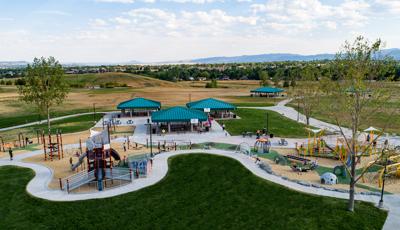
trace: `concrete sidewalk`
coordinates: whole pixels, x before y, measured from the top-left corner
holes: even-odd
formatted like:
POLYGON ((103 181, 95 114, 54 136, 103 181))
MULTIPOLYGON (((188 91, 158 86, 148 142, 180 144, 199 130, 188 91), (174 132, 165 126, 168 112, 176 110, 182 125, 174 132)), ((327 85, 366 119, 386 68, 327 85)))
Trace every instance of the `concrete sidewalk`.
MULTIPOLYGON (((335 191, 330 191, 320 188, 304 186, 271 174, 269 174, 260 168, 255 164, 253 159, 243 154, 220 150, 205 150, 198 149, 194 150, 186 150, 164 153, 154 156, 153 168, 148 177, 134 180, 133 183, 120 187, 100 192, 79 194, 68 194, 62 191, 49 189, 47 186, 52 179, 53 173, 50 169, 41 165, 29 163, 24 163, 17 160, 13 162, 4 159, 0 160, 0 166, 5 165, 12 165, 30 168, 35 171, 36 175, 28 184, 27 189, 28 193, 36 197, 53 201, 72 201, 103 198, 115 196, 138 190, 145 187, 155 184, 165 177, 168 171, 168 159, 171 157, 184 154, 201 153, 210 154, 228 157, 238 161, 255 175, 264 179, 298 191, 312 194, 347 199, 349 194, 335 191)), ((389 210, 389 214, 383 229, 397 229, 400 219, 400 197, 397 195, 385 195, 385 207, 389 210)), ((379 200, 379 196, 357 194, 355 199, 376 204, 379 200)), ((39 151, 31 154, 41 154, 39 151)))

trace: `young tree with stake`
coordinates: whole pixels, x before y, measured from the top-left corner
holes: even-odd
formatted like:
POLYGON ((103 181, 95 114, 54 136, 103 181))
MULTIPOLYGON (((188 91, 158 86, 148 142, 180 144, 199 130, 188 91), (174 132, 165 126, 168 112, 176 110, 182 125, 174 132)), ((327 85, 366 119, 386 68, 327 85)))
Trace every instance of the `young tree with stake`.
POLYGON ((64 71, 60 63, 53 57, 46 58, 42 57, 43 58, 35 58, 32 64, 27 65, 25 79, 27 84, 18 87, 21 100, 27 103, 36 105, 38 109, 39 113, 47 115, 47 124, 49 133, 51 132, 50 117, 50 111, 53 106, 61 104, 65 99, 69 91, 69 87, 64 77, 64 71))
POLYGON ((356 169, 362 157, 367 155, 380 136, 385 130, 386 126, 390 121, 390 117, 400 114, 397 108, 391 108, 390 103, 391 97, 391 93, 386 89, 384 81, 374 81, 384 67, 388 71, 392 68, 391 60, 386 57, 378 57, 382 46, 381 39, 371 43, 371 42, 359 35, 352 43, 346 41, 341 51, 337 53, 335 60, 331 63, 337 77, 337 81, 331 81, 329 87, 324 87, 330 89, 330 96, 334 99, 324 109, 330 113, 336 124, 340 129, 340 134, 344 140, 344 144, 348 151, 351 162, 349 166, 342 162, 350 178, 349 187, 349 194, 348 211, 354 211, 355 190, 355 186, 372 165, 382 159, 383 153, 378 156, 375 161, 364 167, 360 173, 356 174, 356 169), (384 111, 392 114, 386 121, 385 127, 380 127, 382 132, 367 143, 365 136, 361 131, 361 126, 368 127, 371 123, 370 118, 377 112, 382 112, 384 111), (345 122, 349 129, 341 128, 345 122))

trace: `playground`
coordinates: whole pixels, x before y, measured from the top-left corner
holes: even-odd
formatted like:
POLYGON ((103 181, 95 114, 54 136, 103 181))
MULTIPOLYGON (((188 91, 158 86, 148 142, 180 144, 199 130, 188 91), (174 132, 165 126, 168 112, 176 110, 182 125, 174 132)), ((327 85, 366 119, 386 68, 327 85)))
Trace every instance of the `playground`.
MULTIPOLYGON (((161 102, 144 98, 134 98, 120 103, 117 107, 117 111, 108 112, 103 115, 92 117, 92 124, 85 130, 67 130, 65 134, 63 129, 67 124, 56 126, 49 132, 39 127, 28 132, 7 131, 7 139, 1 143, 0 166, 9 164, 28 167, 36 171, 36 176, 26 189, 32 196, 55 201, 74 201, 108 197, 112 201, 131 197, 139 204, 138 196, 146 197, 145 190, 152 194, 153 188, 135 191, 153 185, 165 189, 165 194, 160 195, 160 199, 179 199, 168 194, 185 181, 174 180, 168 185, 171 176, 184 177, 183 171, 189 175, 206 176, 201 182, 192 184, 192 189, 185 195, 178 193, 180 197, 191 197, 197 194, 201 199, 210 200, 206 192, 198 195, 195 191, 204 186, 213 189, 211 185, 229 173, 234 177, 248 178, 247 182, 241 181, 241 188, 233 188, 232 192, 238 192, 246 187, 255 189, 250 193, 257 194, 251 209, 270 214, 271 210, 256 204, 260 202, 269 202, 270 206, 279 205, 271 200, 264 200, 265 186, 271 187, 269 192, 289 193, 296 198, 291 202, 297 203, 301 199, 311 199, 307 211, 323 213, 322 207, 311 203, 313 199, 330 199, 338 218, 326 226, 340 226, 339 217, 344 208, 339 209, 345 202, 335 198, 346 198, 348 194, 348 185, 349 177, 343 165, 349 165, 349 150, 345 143, 335 132, 333 126, 322 122, 315 122, 308 126, 294 120, 285 104, 259 108, 240 108, 218 99, 206 98, 181 106, 164 108, 161 102), (219 155, 239 161, 246 169, 237 166, 229 160, 195 155, 197 153, 205 153, 219 155), (177 160, 177 166, 169 168, 168 159, 175 162, 175 155, 193 154, 193 156, 176 158, 190 160, 177 160), (214 161, 227 164, 215 171, 211 170, 214 161), (11 147, 15 158, 10 162, 8 151, 11 147), (178 162, 185 162, 190 165, 182 165, 178 162), (311 196, 296 191, 317 195, 311 196), (254 174, 264 179, 255 178, 254 174), (209 164, 205 167, 201 162, 209 164), (286 186, 297 191, 290 190, 286 186)), ((364 168, 373 165, 356 186, 357 200, 376 203, 382 185, 383 175, 386 175, 385 194, 395 200, 400 192, 400 153, 394 152, 388 159, 385 174, 383 170, 383 162, 377 160, 387 136, 376 139, 378 129, 371 127, 365 130, 360 150, 367 150, 365 154, 357 156, 358 163, 357 172, 362 172, 364 168)), ((358 203, 357 216, 352 216, 352 221, 360 226, 366 223, 370 226, 364 215, 379 215, 383 222, 373 223, 382 227, 386 214, 365 203, 358 203)), ((300 229, 315 226, 315 219, 308 216, 300 229)), ((396 214, 396 209, 389 203, 389 227, 393 221, 392 216, 396 214)), ((240 198, 228 196, 221 207, 240 198)), ((262 226, 275 218, 271 215, 259 222, 262 226)), ((26 171, 25 183, 31 179, 30 170, 26 171)), ((0 170, 7 170, 15 172, 13 168, 0 167, 0 170)), ((283 222, 277 225, 284 227, 292 224, 283 222)), ((297 204, 304 211, 304 201, 297 204)), ((286 195, 273 198, 287 200, 286 195)), ((301 221, 301 216, 294 216, 296 222, 301 221)), ((162 210, 166 211, 172 209, 163 205, 162 210)), ((0 183, 11 183, 3 178, 0 183)), ((72 205, 81 206, 78 201, 72 205)), ((20 184, 20 189, 26 185, 20 184)))

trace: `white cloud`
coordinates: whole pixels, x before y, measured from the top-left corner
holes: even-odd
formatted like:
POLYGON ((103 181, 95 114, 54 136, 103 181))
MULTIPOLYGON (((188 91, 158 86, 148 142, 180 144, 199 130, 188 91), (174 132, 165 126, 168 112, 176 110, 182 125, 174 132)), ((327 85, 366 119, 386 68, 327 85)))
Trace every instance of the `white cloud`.
POLYGON ((269 0, 264 4, 252 4, 251 7, 253 14, 258 15, 262 17, 265 25, 278 30, 286 30, 292 32, 317 29, 318 28, 335 29, 340 25, 351 27, 359 27, 364 26, 367 22, 368 17, 366 15, 370 5, 362 0, 359 1, 347 0, 338 5, 331 5, 325 4, 318 0, 269 0))
POLYGON ((134 3, 134 0, 94 0, 97 2, 112 3, 122 3, 127 4, 134 3))
POLYGON ((375 0, 375 2, 379 5, 383 6, 385 9, 391 13, 397 14, 395 13, 400 13, 400 1, 398 0, 375 0))
POLYGON ((130 24, 131 22, 130 20, 122 17, 118 17, 111 19, 112 22, 116 22, 117 24, 124 25, 130 24))
POLYGON ((165 1, 180 3, 187 3, 202 4, 209 3, 220 2, 224 2, 224 0, 167 0, 165 1))
POLYGON ((40 14, 54 15, 63 16, 70 16, 71 14, 67 12, 56 10, 38 10, 40 11, 36 11, 33 13, 40 14))
POLYGON ((89 23, 90 26, 95 27, 100 27, 107 26, 108 24, 105 20, 101 19, 92 19, 89 23))

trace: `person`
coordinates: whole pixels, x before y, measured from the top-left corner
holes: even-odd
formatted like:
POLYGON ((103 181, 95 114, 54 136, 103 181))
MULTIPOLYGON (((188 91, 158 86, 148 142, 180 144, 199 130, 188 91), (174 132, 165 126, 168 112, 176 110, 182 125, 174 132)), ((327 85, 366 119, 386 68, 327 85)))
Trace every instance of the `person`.
POLYGON ((368 142, 370 142, 370 135, 368 133, 366 140, 368 142))
POLYGON ((11 162, 13 159, 13 152, 10 146, 9 150, 9 154, 11 162))
POLYGON ((256 139, 260 139, 261 133, 260 135, 260 130, 257 130, 256 133, 256 139))
POLYGON ((73 165, 73 161, 72 157, 70 157, 69 162, 71 166, 73 165))
POLYGON ((223 131, 225 131, 225 124, 223 122, 222 127, 223 131))
POLYGON ((260 159, 257 155, 255 163, 257 164, 257 163, 262 161, 260 159))
POLYGON ((126 145, 127 144, 123 143, 123 149, 125 153, 126 151, 126 145))

